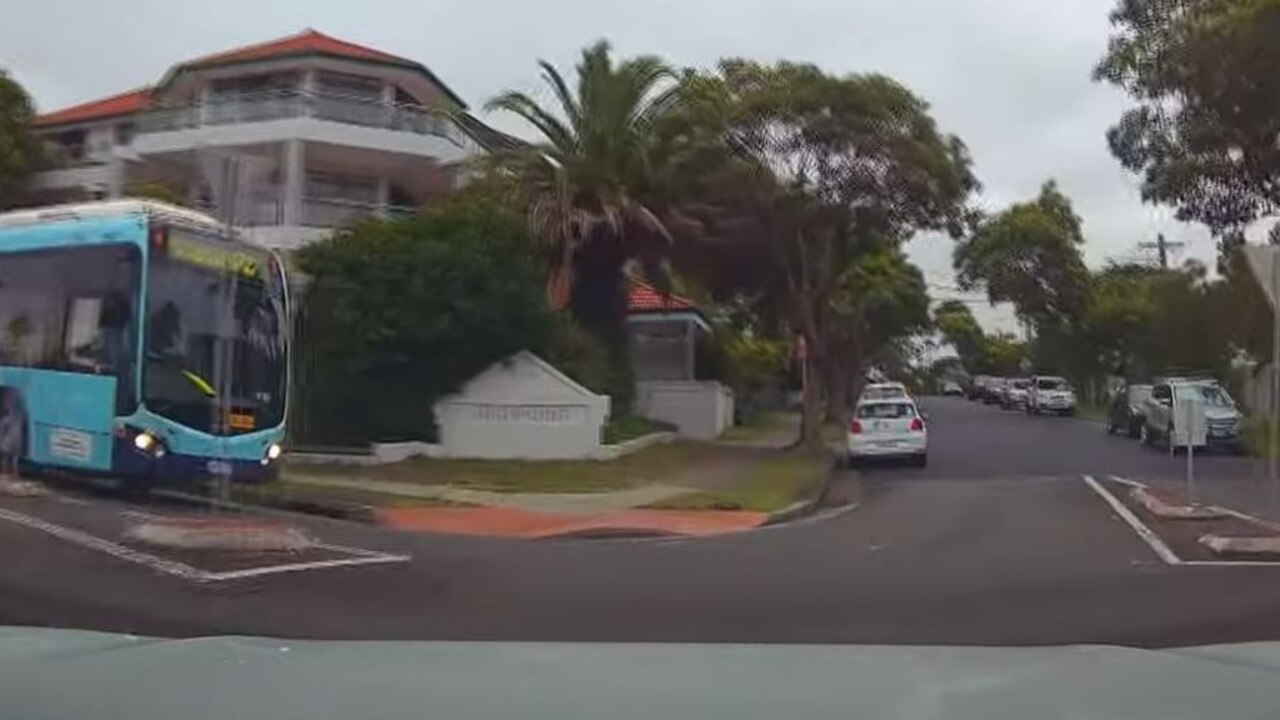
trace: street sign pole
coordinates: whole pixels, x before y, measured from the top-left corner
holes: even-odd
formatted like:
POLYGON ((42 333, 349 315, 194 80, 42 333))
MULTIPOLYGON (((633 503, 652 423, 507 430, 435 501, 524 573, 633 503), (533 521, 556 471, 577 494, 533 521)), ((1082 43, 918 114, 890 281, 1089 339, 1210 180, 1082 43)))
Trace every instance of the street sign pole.
POLYGON ((1194 474, 1194 445, 1196 417, 1194 405, 1187 401, 1184 405, 1186 415, 1184 425, 1187 439, 1186 452, 1186 491, 1189 502, 1194 505, 1197 501, 1194 474))

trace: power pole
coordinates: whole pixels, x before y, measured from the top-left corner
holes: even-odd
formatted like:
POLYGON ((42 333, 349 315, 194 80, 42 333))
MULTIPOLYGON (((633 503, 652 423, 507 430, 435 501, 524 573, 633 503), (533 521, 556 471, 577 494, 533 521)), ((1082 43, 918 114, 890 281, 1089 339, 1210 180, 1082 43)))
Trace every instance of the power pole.
POLYGON ((1157 250, 1159 265, 1162 270, 1167 270, 1169 267, 1168 256, 1170 250, 1178 250, 1184 247, 1186 243, 1180 242, 1169 242, 1161 232, 1157 237, 1155 241, 1143 242, 1138 244, 1139 248, 1145 250, 1157 250))

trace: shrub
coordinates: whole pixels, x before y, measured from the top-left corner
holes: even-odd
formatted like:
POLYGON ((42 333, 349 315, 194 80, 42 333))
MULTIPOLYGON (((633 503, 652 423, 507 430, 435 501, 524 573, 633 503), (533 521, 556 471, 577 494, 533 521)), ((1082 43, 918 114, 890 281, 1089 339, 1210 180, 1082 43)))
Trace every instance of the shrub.
POLYGON ((312 279, 302 298, 295 344, 295 440, 299 442, 352 444, 372 441, 431 437, 431 409, 434 401, 495 361, 521 349, 545 347, 551 334, 552 318, 544 297, 543 284, 522 219, 490 202, 474 199, 448 204, 426 215, 391 220, 369 219, 299 251, 298 267, 312 279))

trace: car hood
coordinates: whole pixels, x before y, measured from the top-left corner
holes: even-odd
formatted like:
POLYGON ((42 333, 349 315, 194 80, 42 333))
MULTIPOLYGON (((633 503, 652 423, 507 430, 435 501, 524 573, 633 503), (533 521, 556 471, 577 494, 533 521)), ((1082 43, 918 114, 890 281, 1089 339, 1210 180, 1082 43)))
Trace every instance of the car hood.
POLYGON ((305 641, 236 637, 166 640, 78 631, 0 628, 0 690, 6 716, 25 718, 301 718, 458 718, 639 719, 699 717, 774 718, 980 719, 1042 717, 1103 718, 1263 718, 1280 713, 1280 642, 1155 651, 1109 646, 1019 648, 797 645, 305 641))

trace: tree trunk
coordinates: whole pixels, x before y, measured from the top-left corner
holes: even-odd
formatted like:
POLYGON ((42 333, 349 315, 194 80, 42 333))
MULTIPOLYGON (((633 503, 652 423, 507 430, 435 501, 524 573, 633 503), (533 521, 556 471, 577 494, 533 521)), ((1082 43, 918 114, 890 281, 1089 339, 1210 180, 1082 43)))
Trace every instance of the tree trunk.
POLYGON ((797 443, 807 448, 819 448, 822 443, 821 435, 822 413, 821 395, 822 375, 822 367, 811 350, 803 361, 805 368, 806 381, 803 389, 802 400, 801 434, 797 443))

